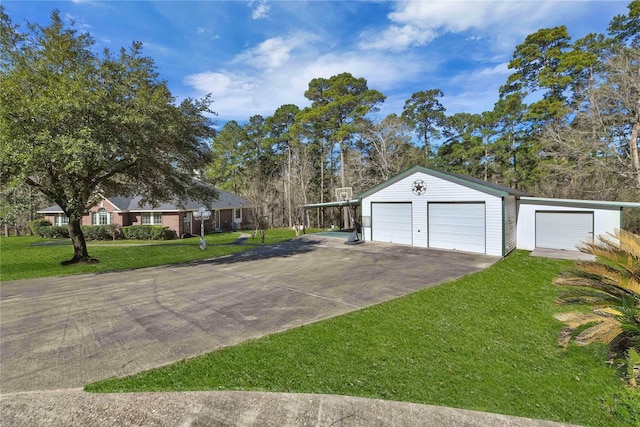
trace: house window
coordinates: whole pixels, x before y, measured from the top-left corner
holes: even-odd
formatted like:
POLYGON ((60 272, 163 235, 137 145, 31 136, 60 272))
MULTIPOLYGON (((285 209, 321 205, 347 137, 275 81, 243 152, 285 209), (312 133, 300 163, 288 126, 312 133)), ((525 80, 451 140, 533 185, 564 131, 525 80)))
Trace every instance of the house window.
POLYGON ((236 208, 235 211, 235 219, 237 220, 241 220, 242 218, 242 208, 236 208))
POLYGON ((105 208, 100 208, 93 216, 93 225, 106 225, 111 224, 111 214, 104 209, 105 208))
POLYGON ((162 225, 162 217, 161 213, 151 212, 143 212, 142 215, 141 219, 141 223, 144 225, 162 225))
POLYGON ((57 214, 55 215, 55 219, 54 221, 56 226, 64 226, 68 225, 69 221, 69 219, 66 215, 62 214, 57 214))

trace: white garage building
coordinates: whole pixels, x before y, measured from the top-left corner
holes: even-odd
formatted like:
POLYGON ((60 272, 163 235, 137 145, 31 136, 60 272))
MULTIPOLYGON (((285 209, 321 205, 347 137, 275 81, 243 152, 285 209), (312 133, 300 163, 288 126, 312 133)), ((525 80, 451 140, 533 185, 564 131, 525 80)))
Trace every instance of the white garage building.
POLYGON ((622 227, 623 214, 622 207, 640 208, 640 203, 556 199, 525 197, 520 197, 518 205, 517 249, 532 250, 539 248, 547 248, 573 251, 577 250, 576 246, 622 227))
POLYGON ((556 249, 577 250, 576 245, 601 234, 622 227, 622 207, 640 207, 640 203, 604 202, 532 198, 519 191, 470 177, 447 173, 420 166, 416 166, 366 191, 359 196, 361 208, 363 240, 397 243, 425 247, 481 253, 498 256, 504 256, 516 248, 530 250, 540 247, 556 249))

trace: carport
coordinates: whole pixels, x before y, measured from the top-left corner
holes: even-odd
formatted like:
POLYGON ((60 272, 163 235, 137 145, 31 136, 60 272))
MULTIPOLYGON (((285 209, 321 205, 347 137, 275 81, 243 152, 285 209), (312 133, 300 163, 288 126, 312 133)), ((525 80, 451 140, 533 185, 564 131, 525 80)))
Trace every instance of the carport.
MULTIPOLYGON (((361 202, 359 198, 355 199, 343 200, 337 201, 320 203, 308 204, 304 205, 303 208, 308 209, 315 209, 318 211, 317 216, 321 224, 319 224, 323 227, 324 218, 326 218, 325 213, 325 208, 336 208, 340 210, 347 208, 352 219, 355 223, 355 227, 359 229, 359 210, 361 202)), ((337 227, 340 228, 348 228, 346 227, 337 227)))

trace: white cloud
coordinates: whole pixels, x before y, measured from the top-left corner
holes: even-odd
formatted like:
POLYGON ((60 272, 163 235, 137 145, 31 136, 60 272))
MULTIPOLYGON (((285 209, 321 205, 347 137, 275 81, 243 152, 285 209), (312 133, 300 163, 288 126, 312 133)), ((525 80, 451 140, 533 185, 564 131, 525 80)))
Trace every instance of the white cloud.
POLYGON ((431 41, 437 36, 434 31, 427 29, 422 29, 416 26, 410 25, 398 26, 392 25, 381 33, 377 34, 369 31, 361 34, 363 40, 360 44, 360 48, 369 49, 400 51, 405 50, 409 48, 424 45, 431 41))
POLYGON ((290 60, 291 56, 291 52, 295 47, 296 44, 294 39, 286 40, 280 37, 267 39, 256 47, 249 50, 241 54, 236 58, 235 62, 241 63, 245 63, 253 67, 260 68, 276 68, 281 66, 290 60))
POLYGON ((366 53, 355 51, 333 51, 323 54, 318 53, 312 36, 298 35, 292 37, 270 39, 236 57, 223 71, 214 72, 210 71, 191 75, 185 79, 185 83, 197 91, 199 95, 211 92, 215 101, 214 108, 219 114, 221 120, 245 120, 253 114, 270 115, 283 104, 294 104, 302 108, 310 104, 304 95, 310 81, 317 77, 327 78, 345 72, 367 79, 369 88, 385 92, 408 80, 416 81, 428 66, 418 57, 403 55, 402 59, 389 57, 378 52, 366 53))
POLYGON ((248 4, 252 7, 254 7, 252 11, 252 19, 256 20, 260 19, 264 19, 268 17, 270 11, 270 7, 265 1, 261 1, 257 2, 252 1, 248 4))
POLYGON ((505 33, 509 39, 518 38, 535 30, 548 21, 549 16, 560 16, 565 11, 569 13, 576 5, 569 2, 545 1, 499 1, 468 0, 464 1, 409 1, 396 3, 396 9, 387 15, 390 22, 387 28, 376 32, 371 31, 361 34, 361 47, 397 51, 425 45, 445 33, 458 33, 471 30, 491 30, 494 34, 505 33))

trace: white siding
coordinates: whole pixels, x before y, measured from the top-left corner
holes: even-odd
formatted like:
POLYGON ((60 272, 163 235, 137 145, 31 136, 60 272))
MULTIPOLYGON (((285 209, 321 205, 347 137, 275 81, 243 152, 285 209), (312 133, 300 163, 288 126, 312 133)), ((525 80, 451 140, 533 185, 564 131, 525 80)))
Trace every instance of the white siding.
MULTIPOLYGON (((428 202, 484 202, 486 209, 486 254, 498 256, 503 256, 503 222, 502 218, 503 210, 501 198, 443 179, 418 171, 406 177, 363 198, 361 207, 363 219, 363 224, 367 224, 367 217, 371 219, 371 202, 411 202, 413 214, 413 245, 427 248, 427 208, 428 202), (427 185, 426 193, 420 196, 412 193, 412 184, 417 179, 423 180, 427 185)), ((371 227, 363 227, 364 240, 371 240, 371 227)))
POLYGON ((503 255, 506 255, 516 248, 517 244, 517 202, 515 196, 509 196, 505 198, 503 206, 504 224, 503 231, 504 229, 504 251, 503 255))
POLYGON ((607 233, 621 227, 621 213, 619 208, 603 209, 605 208, 582 208, 571 206, 561 206, 547 205, 536 203, 529 204, 521 200, 518 209, 517 234, 517 248, 531 251, 535 249, 536 241, 536 228, 535 215, 536 211, 581 212, 593 212, 593 228, 594 238, 607 233))

